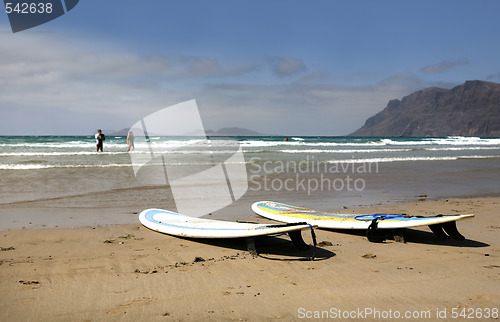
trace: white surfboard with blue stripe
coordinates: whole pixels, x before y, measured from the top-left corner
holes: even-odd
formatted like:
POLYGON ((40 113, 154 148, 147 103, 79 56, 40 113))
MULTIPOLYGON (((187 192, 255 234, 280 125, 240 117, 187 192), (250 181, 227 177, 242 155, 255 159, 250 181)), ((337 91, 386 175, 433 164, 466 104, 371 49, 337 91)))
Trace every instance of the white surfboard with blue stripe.
POLYGON ((139 218, 140 222, 147 228, 163 233, 177 236, 195 238, 231 238, 250 237, 275 234, 284 233, 305 229, 309 229, 310 225, 304 223, 295 225, 285 225, 246 223, 233 222, 192 217, 161 209, 146 209, 140 213, 139 218))

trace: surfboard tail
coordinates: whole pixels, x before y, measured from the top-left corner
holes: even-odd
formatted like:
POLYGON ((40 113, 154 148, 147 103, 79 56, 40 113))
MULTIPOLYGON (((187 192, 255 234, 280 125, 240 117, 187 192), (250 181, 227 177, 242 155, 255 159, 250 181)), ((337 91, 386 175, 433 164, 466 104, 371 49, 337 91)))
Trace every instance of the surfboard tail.
MULTIPOLYGON (((466 238, 459 232, 457 228, 456 221, 450 221, 443 223, 428 225, 431 230, 438 238, 447 239, 451 238, 462 242, 466 238)), ((379 243, 384 241, 388 238, 388 234, 385 234, 384 230, 378 229, 378 220, 376 217, 371 223, 367 230, 366 235, 369 241, 379 243)), ((404 238, 402 234, 393 233, 393 236, 396 241, 400 241, 404 242, 404 238)))

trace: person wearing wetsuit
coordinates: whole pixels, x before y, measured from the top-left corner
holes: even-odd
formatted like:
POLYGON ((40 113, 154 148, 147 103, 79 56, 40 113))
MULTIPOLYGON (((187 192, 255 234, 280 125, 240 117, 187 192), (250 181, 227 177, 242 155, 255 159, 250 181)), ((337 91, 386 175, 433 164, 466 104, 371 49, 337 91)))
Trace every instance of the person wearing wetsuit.
POLYGON ((103 152, 103 141, 105 140, 105 136, 100 129, 99 129, 97 133, 95 134, 96 144, 97 152, 103 152))

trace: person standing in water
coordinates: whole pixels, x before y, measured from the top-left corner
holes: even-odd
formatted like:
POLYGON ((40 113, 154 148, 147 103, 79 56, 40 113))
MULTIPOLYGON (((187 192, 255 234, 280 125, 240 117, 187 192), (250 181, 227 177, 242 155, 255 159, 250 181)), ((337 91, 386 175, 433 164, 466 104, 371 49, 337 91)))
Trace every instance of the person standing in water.
POLYGON ((128 151, 136 149, 135 148, 134 143, 135 137, 133 131, 130 131, 127 137, 128 151))
POLYGON ((103 141, 105 140, 105 136, 100 129, 99 129, 95 135, 96 143, 97 152, 101 151, 102 153, 103 151, 103 141))

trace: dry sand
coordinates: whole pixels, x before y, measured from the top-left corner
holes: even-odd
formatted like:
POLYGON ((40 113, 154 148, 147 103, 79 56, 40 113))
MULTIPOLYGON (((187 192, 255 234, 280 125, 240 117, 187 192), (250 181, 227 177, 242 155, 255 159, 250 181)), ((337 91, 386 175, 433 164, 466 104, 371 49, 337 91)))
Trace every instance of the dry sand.
MULTIPOLYGON (((485 312, 489 309, 500 309, 500 198, 475 198, 420 202, 394 206, 374 207, 358 210, 365 213, 386 211, 425 215, 475 213, 475 218, 458 222, 459 231, 468 238, 462 242, 436 239, 427 227, 406 231, 407 243, 398 243, 391 240, 378 244, 368 242, 362 233, 344 233, 316 229, 318 241, 322 242, 315 261, 284 261, 253 257, 247 252, 243 240, 202 241, 177 238, 148 230, 139 224, 67 229, 28 229, 0 232, 0 321, 159 321, 242 320, 261 321, 274 319, 291 320, 312 316, 334 317, 348 313, 353 317, 369 320, 386 320, 382 317, 410 314, 418 319, 434 320, 446 313, 446 320, 452 320, 454 313, 485 312)), ((298 259, 311 254, 295 249, 287 236, 261 238, 257 242, 257 249, 268 258, 298 259)), ((310 233, 304 230, 305 241, 311 242, 310 233)), ((268 222, 256 217, 255 221, 268 222)))

